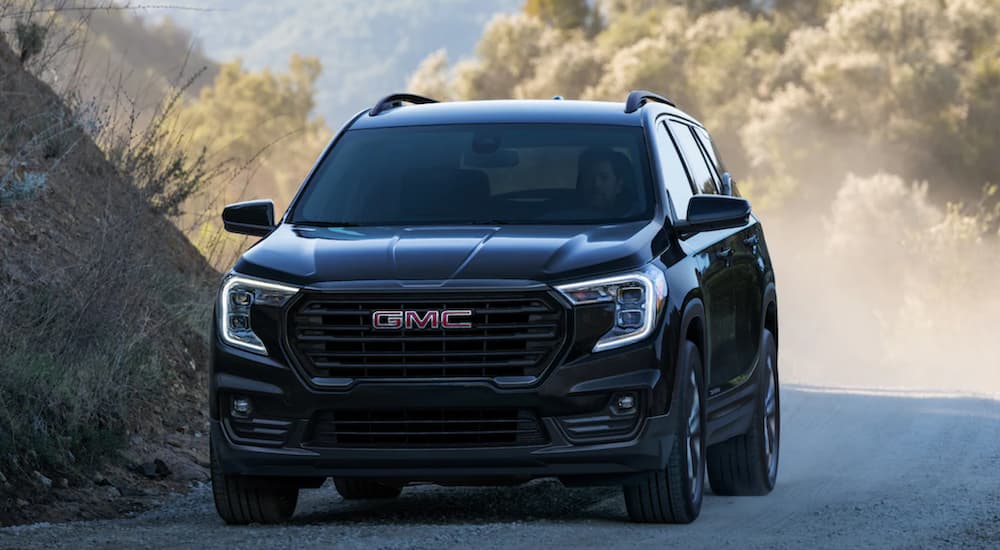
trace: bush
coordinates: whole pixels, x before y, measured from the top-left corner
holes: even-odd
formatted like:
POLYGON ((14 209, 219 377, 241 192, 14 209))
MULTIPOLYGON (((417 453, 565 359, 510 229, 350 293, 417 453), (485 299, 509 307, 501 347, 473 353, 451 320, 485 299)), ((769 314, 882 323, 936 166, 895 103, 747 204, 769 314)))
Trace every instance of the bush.
POLYGON ((42 51, 44 44, 46 32, 46 28, 35 22, 29 21, 20 21, 15 24, 15 34, 20 54, 20 60, 22 64, 26 63, 29 59, 42 51))
POLYGON ((164 266, 127 252, 147 245, 142 235, 126 224, 107 224, 101 241, 74 242, 82 260, 72 261, 49 279, 30 285, 3 284, 0 299, 5 308, 0 318, 0 418, 0 472, 28 475, 34 469, 54 470, 69 475, 78 467, 91 467, 123 443, 127 432, 159 419, 137 413, 142 409, 154 414, 147 404, 164 395, 171 376, 164 353, 163 334, 180 334, 189 329, 188 322, 200 322, 203 308, 190 303, 173 306, 169 301, 190 302, 201 295, 177 275, 164 275, 164 266))
MULTIPOLYGON (((196 347, 203 344, 212 302, 208 266, 165 216, 180 214, 182 204, 205 186, 214 171, 203 156, 186 154, 181 135, 164 130, 171 103, 148 122, 120 87, 118 112, 80 99, 70 89, 60 97, 17 65, 5 43, 0 40, 0 74, 4 75, 5 95, 0 105, 0 381, 0 472, 13 481, 29 480, 34 470, 73 478, 108 458, 128 440, 129 433, 153 431, 176 417, 175 390, 190 371, 188 363, 203 356, 196 347)), ((185 421, 195 410, 184 410, 185 421)))

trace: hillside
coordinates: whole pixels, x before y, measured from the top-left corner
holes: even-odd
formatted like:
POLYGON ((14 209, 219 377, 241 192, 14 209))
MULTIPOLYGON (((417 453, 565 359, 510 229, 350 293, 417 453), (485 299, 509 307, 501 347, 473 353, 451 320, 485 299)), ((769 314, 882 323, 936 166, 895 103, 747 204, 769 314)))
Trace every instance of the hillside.
POLYGON ((206 478, 205 404, 206 332, 216 274, 169 220, 153 211, 143 187, 116 168, 115 157, 104 153, 84 130, 99 122, 65 105, 49 87, 24 70, 8 45, 0 38, 0 380, 0 524, 106 516, 145 507, 156 495, 206 478), (155 481, 132 471, 157 459, 168 467, 147 472, 155 481))
POLYGON ((62 86, 74 87, 83 97, 95 97, 102 102, 111 103, 123 100, 109 84, 126 91, 129 99, 141 111, 154 110, 175 87, 183 87, 186 97, 196 97, 200 89, 211 82, 219 72, 218 65, 203 53, 189 31, 175 25, 169 20, 154 23, 142 17, 143 11, 122 1, 119 8, 109 2, 88 2, 80 0, 45 0, 39 3, 39 9, 52 12, 40 11, 35 19, 51 27, 46 42, 50 48, 71 45, 75 54, 53 56, 46 80, 60 82, 57 92, 63 92, 62 86), (103 9, 95 6, 111 6, 103 9))
POLYGON ((207 54, 218 60, 242 59, 250 69, 283 69, 292 53, 317 57, 322 62, 323 72, 317 86, 316 108, 331 127, 337 127, 351 115, 381 96, 401 89, 421 59, 437 49, 445 48, 453 61, 470 55, 485 25, 495 13, 517 11, 524 0, 435 0, 391 0, 374 3, 367 0, 340 0, 333 2, 310 0, 279 4, 262 0, 217 0, 210 3, 174 2, 171 9, 151 13, 151 19, 162 14, 193 32, 207 54), (178 9, 190 5, 192 10, 178 9))

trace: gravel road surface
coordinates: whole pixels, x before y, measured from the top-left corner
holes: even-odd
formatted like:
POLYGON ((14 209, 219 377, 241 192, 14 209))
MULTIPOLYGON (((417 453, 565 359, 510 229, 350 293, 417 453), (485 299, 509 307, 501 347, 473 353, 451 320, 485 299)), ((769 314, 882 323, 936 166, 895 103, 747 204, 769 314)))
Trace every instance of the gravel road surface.
POLYGON ((782 548, 1000 548, 1000 396, 830 389, 786 386, 783 396, 783 444, 778 486, 770 496, 753 498, 706 496, 701 518, 687 526, 637 525, 628 523, 620 490, 609 488, 565 489, 556 481, 541 480, 516 488, 446 488, 428 485, 408 488, 399 500, 346 503, 330 486, 304 492, 292 524, 272 527, 226 527, 213 512, 209 487, 200 487, 186 495, 174 497, 152 512, 120 520, 21 526, 0 530, 0 548, 140 548, 147 547, 248 548, 523 548, 556 547, 597 548, 687 547, 782 548))

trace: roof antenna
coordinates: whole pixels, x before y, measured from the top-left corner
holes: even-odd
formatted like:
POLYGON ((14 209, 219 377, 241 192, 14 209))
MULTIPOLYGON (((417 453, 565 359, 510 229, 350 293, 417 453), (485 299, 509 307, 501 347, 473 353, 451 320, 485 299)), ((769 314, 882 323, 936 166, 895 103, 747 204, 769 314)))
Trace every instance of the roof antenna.
POLYGON ((562 100, 564 99, 563 96, 559 95, 556 95, 551 98, 554 100, 562 100))

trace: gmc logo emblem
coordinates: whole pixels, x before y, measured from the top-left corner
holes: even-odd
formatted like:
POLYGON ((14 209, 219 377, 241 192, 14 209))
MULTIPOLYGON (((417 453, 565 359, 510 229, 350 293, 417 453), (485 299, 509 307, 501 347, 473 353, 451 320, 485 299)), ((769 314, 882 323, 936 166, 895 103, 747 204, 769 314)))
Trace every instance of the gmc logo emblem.
POLYGON ((467 329, 472 328, 472 323, 468 319, 472 314, 472 310, 432 310, 421 312, 410 310, 381 310, 372 312, 372 328, 377 329, 467 329))

